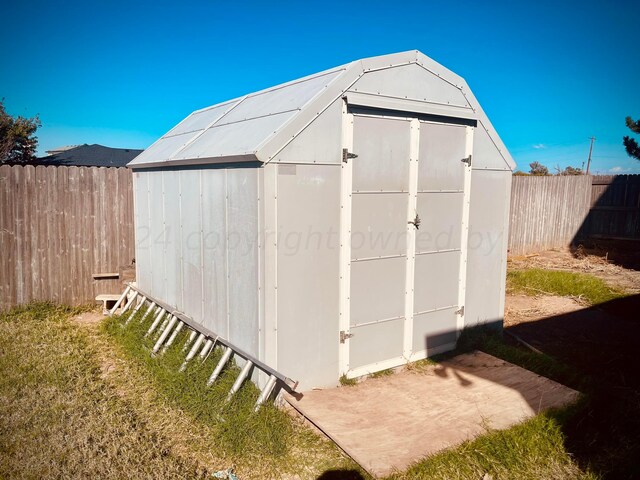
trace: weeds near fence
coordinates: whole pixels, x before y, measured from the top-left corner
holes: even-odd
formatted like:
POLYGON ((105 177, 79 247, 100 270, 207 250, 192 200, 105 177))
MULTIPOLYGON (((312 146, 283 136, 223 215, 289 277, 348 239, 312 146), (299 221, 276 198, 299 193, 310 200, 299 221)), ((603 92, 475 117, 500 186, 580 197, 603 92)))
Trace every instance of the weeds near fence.
POLYGON ((601 303, 625 296, 624 292, 608 286, 604 281, 592 275, 582 273, 532 268, 534 269, 514 270, 507 272, 507 288, 510 293, 523 293, 529 295, 537 295, 541 294, 565 296, 582 300, 591 305, 601 303))

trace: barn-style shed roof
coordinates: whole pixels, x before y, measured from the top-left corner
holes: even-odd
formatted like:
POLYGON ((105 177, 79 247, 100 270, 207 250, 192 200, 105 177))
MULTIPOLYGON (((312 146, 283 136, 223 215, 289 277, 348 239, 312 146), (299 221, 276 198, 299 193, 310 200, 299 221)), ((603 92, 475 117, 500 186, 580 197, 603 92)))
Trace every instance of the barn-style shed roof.
POLYGON ((181 122, 129 163, 128 167, 139 168, 235 162, 269 162, 339 98, 346 97, 347 104, 475 120, 502 159, 500 168, 513 170, 515 163, 463 78, 416 50, 359 60, 309 76, 196 111, 181 122), (386 71, 384 76, 373 74, 386 71))

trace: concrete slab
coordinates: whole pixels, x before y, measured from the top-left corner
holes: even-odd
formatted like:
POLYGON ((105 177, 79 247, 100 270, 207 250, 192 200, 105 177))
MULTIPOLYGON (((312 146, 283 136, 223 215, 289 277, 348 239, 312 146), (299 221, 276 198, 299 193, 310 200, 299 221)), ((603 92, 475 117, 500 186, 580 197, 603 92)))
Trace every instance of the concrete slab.
POLYGON ((549 408, 564 406, 575 401, 580 393, 562 385, 482 352, 473 352, 455 357, 420 371, 405 370, 389 376, 368 379, 355 386, 305 392, 299 399, 289 396, 285 397, 288 402, 332 439, 350 456, 376 478, 387 475, 396 469, 402 471, 412 463, 446 448, 451 447, 485 432, 487 427, 494 429, 504 429, 549 408))

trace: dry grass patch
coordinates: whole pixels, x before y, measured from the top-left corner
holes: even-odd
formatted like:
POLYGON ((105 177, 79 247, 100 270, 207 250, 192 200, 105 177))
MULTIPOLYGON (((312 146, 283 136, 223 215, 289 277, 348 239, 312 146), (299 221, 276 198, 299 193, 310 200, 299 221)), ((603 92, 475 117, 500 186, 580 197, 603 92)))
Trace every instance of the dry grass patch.
POLYGON ((206 475, 195 463, 178 457, 166 448, 166 441, 149 430, 145 422, 130 405, 122 401, 115 389, 103 380, 96 354, 86 337, 69 319, 77 310, 45 304, 35 304, 0 314, 0 478, 198 478, 206 475))

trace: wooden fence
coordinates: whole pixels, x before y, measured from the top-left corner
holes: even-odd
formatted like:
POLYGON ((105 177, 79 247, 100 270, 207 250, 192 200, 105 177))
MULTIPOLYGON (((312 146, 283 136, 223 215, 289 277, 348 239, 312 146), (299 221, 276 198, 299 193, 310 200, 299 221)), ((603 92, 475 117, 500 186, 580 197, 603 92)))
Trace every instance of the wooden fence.
MULTIPOLYGON (((132 176, 130 170, 121 168, 30 166, 4 166, 0 167, 0 309, 34 300, 48 300, 70 304, 90 302, 100 293, 118 293, 122 288, 122 278, 96 279, 93 274, 119 273, 134 260, 134 238, 132 176)), ((519 255, 551 248, 565 247, 581 237, 640 239, 640 175, 627 176, 550 176, 546 177, 514 176, 512 185, 509 242, 510 255, 519 255)))
POLYGON ((640 175, 620 175, 612 176, 514 176, 512 184, 509 241, 509 254, 520 255, 552 248, 566 247, 579 240, 589 238, 626 239, 640 239, 640 175))
POLYGON ((94 274, 115 273, 134 260, 133 200, 131 171, 125 168, 31 166, 14 166, 2 165, 0 171, 0 309, 34 300, 48 300, 69 304, 92 302, 98 293, 117 293, 122 290, 122 279, 93 279, 94 274))
POLYGON ((591 193, 591 176, 514 176, 512 183, 509 240, 509 254, 519 255, 537 251, 569 245, 584 222, 589 212, 591 193))
POLYGON ((620 239, 640 239, 640 175, 620 175, 616 176, 592 176, 592 189, 589 215, 585 223, 584 230, 580 235, 595 238, 620 239))

